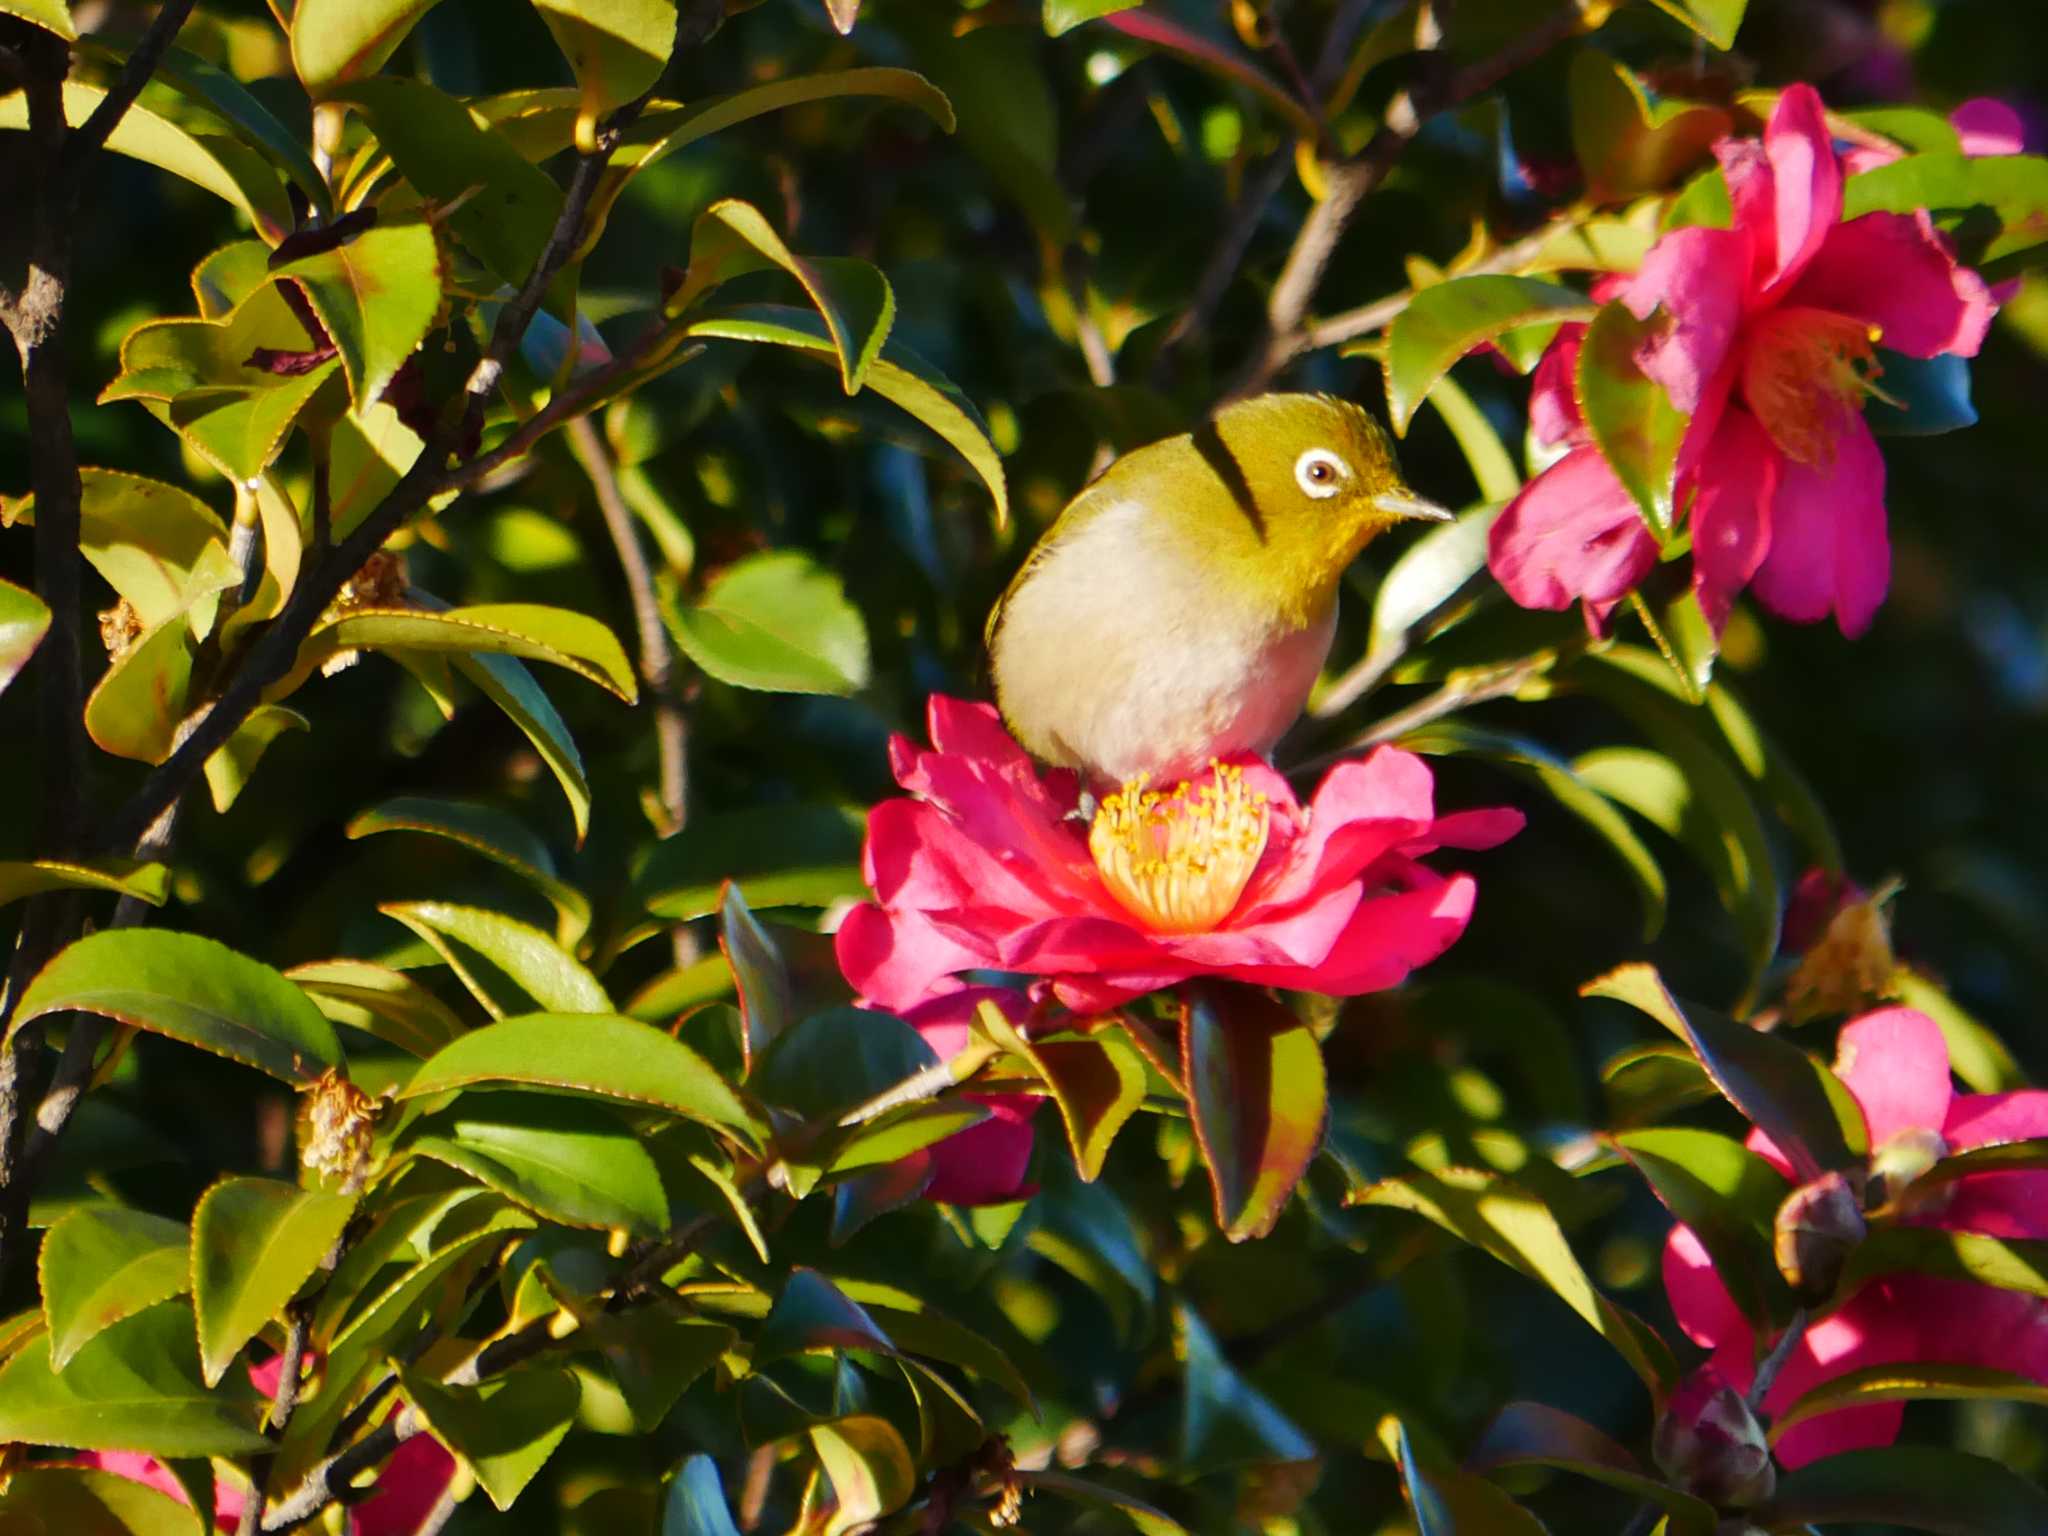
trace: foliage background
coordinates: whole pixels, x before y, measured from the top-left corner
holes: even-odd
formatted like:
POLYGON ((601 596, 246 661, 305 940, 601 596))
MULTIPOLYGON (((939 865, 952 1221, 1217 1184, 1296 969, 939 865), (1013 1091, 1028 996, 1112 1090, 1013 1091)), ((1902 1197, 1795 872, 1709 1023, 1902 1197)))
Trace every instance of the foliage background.
MULTIPOLYGON (((1241 277, 1162 383, 1149 361, 1218 238, 1238 184, 1283 136, 1253 97, 1092 24, 1048 40, 1031 5, 871 0, 849 38, 804 0, 766 0, 685 59, 673 93, 686 99, 781 74, 871 62, 919 67, 952 93, 964 121, 953 138, 900 107, 845 101, 771 116, 683 151, 633 183, 585 280, 589 312, 619 341, 687 250, 693 218, 721 195, 755 201, 803 251, 864 255, 891 277, 903 337, 977 401, 1006 453, 1016 524, 998 532, 973 476, 873 398, 844 399, 829 371, 758 348, 716 347, 605 420, 632 467, 634 500, 686 532, 664 550, 684 592, 760 547, 804 549, 845 585, 873 653, 867 682, 845 698, 754 693, 689 678, 692 827, 747 808, 824 801, 864 805, 887 793, 885 734, 917 728, 926 692, 980 693, 980 619, 1028 544, 1098 455, 1178 427, 1210 403, 1254 342, 1263 292, 1308 204, 1291 176, 1257 228, 1241 277), (1114 354, 1115 390, 1091 379, 1071 300, 1078 291, 1114 354), (1071 244, 1048 272, 1049 224, 1072 206, 1071 244)), ((1740 619, 1722 663, 1833 814, 1855 875, 1903 877, 1895 939, 2006 1041, 2031 1076, 2048 1068, 2039 996, 2048 971, 2048 554, 2042 553, 2039 403, 2048 393, 2048 303, 2036 285, 2010 306, 1975 368, 1976 429, 1890 451, 1894 593, 1869 638, 1740 619)), ((417 965, 430 953, 374 907, 413 896, 533 904, 516 883, 429 839, 347 837, 349 818, 396 793, 478 798, 515 810, 602 908, 628 900, 624 871, 651 834, 642 799, 654 775, 649 716, 572 681, 550 685, 590 764, 596 809, 580 850, 556 786, 506 719, 477 706, 444 723, 398 670, 372 659, 299 695, 314 729, 282 739, 232 813, 188 815, 175 858, 179 922, 281 966, 341 952, 417 965)), ((1174 1226, 1207 1206, 1184 1149, 1142 1121, 1113 1154, 1109 1177, 1166 1280, 1243 1354, 1250 1375, 1329 1455, 1301 1529, 1369 1529, 1401 1507, 1372 1425, 1392 1409, 1456 1446, 1507 1396, 1541 1397, 1639 1443, 1646 1405, 1627 1373, 1539 1290, 1471 1255, 1437 1251, 1379 1285, 1375 1256, 1332 1247, 1299 1207, 1266 1246, 1179 1243, 1174 1226)), ((1486 864, 1476 925, 1412 1005, 1366 1000, 1329 1044, 1353 1151, 1388 1168, 1417 1134, 1460 1146, 1491 1127, 1539 1144, 1604 1115, 1598 1063, 1644 1032, 1617 1008, 1576 998, 1584 978, 1643 952, 1631 889, 1577 822, 1479 764, 1441 762, 1442 804, 1515 802, 1533 813, 1525 838, 1486 864), (1526 998, 1511 1012, 1459 1002, 1456 980, 1509 977, 1526 998)), ((2048 123, 2048 10, 2003 0, 1754 0, 1734 55, 1720 59, 1648 5, 1623 8, 1598 43, 1633 64, 1816 80, 1837 107, 1904 93, 1934 107, 1993 93, 2048 123)), ((1126 1279, 1091 1289, 1042 1259, 1009 1255, 992 1277, 928 1209, 897 1218, 844 1262, 918 1277, 1026 1359, 1052 1429, 1120 1403, 1108 1444, 1141 1473, 1174 1437, 1180 1410, 1155 1315, 1119 1328, 1135 1299, 1126 1279)), ((106 157, 82 213, 72 326, 76 419, 83 461, 181 481, 196 469, 137 407, 92 405, 136 321, 188 310, 191 266, 238 232, 222 204, 169 176, 106 157)), ((1540 218, 1540 201, 1500 177, 1503 123, 1524 165, 1565 165, 1565 49, 1483 105, 1436 120, 1351 229, 1317 301, 1323 313, 1401 289, 1410 254, 1448 261, 1480 218, 1514 230, 1540 218)), ((516 484, 464 503, 407 552, 414 581, 452 601, 543 600, 632 624, 584 475, 557 437, 516 484)), ((278 1172, 290 1159, 287 1096, 212 1058, 146 1037, 113 1094, 165 1137, 164 1158, 118 1176, 166 1208, 185 1209, 220 1168, 278 1172)), ((558 53, 531 10, 499 0, 444 0, 392 62, 461 94, 567 83, 558 53)), ((578 1434, 502 1528, 612 1530, 623 1503, 573 1513, 595 1488, 638 1486, 685 1447, 732 1453, 732 1424, 689 1403, 656 1445, 578 1434)), ((1583 1189, 1579 1253, 1622 1301, 1666 1322, 1653 1260, 1666 1218, 1624 1173, 1583 1189)), ((1673 886, 1670 918, 1650 954, 1683 989, 1732 996, 1742 965, 1726 920, 1698 869, 1651 832, 1673 886)), ((305 113, 260 0, 207 5, 185 43, 229 65, 289 123, 305 113)), ((2048 1453, 2043 1409, 1980 1404, 1912 1408, 1908 1436, 1948 1440, 2039 1473, 2048 1453)), ((1119 1216, 1073 1184, 1048 1121, 1040 1124, 1044 1216, 1125 1257, 1119 1216)), ((1614 738, 1614 717, 1576 700, 1487 706, 1481 718, 1572 751, 1614 738)), ((1475 494, 1451 435, 1424 411, 1402 453, 1416 487, 1460 505, 1475 494)), ((1291 1509, 1284 1479, 1214 1473, 1173 1497, 1201 1529, 1262 1500, 1291 1509)), ((1558 1530, 1620 1529, 1625 1497, 1560 1479, 1528 1495, 1558 1530)), ((1303 358, 1287 379, 1383 405, 1376 366, 1326 352, 1303 358)), ((1524 383, 1473 360, 1457 373, 1513 443, 1524 383)), ((27 488, 23 403, 10 378, 0 393, 0 492, 27 488)), ((1455 37, 1496 35, 1525 21, 1531 0, 1459 0, 1455 37)), ((37 804, 34 752, 0 753, 4 803, 37 804)), ((1358 574, 1337 659, 1356 656, 1380 548, 1358 574)), ((655 976, 669 957, 648 943, 607 976, 616 996, 655 976)), ((30 739, 32 696, 0 695, 0 741, 30 739)), ((1235 48, 1214 5, 1156 6, 1235 48)), ((1306 1, 1281 10, 1295 35, 1313 39, 1330 7, 1306 1)), ((27 581, 27 536, 0 537, 0 573, 27 581)), ((10 857, 26 852, 27 817, 0 820, 10 857)), ((1384 67, 1359 92, 1369 108, 1399 83, 1384 67)), ((1345 717, 1351 723, 1405 701, 1396 688, 1345 717)), ((134 765, 95 762, 108 796, 134 765)), ((189 481, 225 512, 225 488, 202 472, 189 481)), ((92 1161, 84 1133, 64 1159, 74 1176, 92 1161)), ((451 1530, 491 1521, 474 1500, 451 1530)), ((1365 1231, 1378 1216, 1319 1212, 1365 1231)), ((1033 1529, 1067 1518, 1038 1501, 1033 1529)), ((1049 1431, 1016 1422, 1020 1450, 1049 1431)))

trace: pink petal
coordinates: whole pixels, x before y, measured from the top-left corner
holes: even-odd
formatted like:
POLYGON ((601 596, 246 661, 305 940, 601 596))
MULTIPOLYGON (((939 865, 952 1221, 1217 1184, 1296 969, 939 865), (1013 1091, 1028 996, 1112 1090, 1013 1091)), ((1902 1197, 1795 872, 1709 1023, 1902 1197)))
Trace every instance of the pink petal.
POLYGON ((1837 1041, 1835 1072, 1863 1109, 1871 1147, 1876 1148, 1908 1130, 1941 1130, 1947 1121, 1952 1093, 1947 1046, 1937 1024, 1913 1008, 1893 1007, 1864 1014, 1844 1026, 1837 1041))
POLYGON ((1325 774, 1312 799, 1306 832, 1293 843, 1284 860, 1253 883, 1244 910, 1248 918, 1280 905, 1298 902, 1352 880, 1378 856, 1428 830, 1433 820, 1433 778, 1424 760, 1412 753, 1381 746, 1363 760, 1342 762, 1325 774))
POLYGON ((1943 1134, 1952 1149, 1962 1149, 2048 1137, 2048 1090, 2026 1089, 2001 1093, 1957 1095, 1950 1103, 1943 1134))
POLYGON ((1771 535, 1770 506, 1778 475, 1779 457, 1763 430, 1745 410, 1727 410, 1701 463, 1691 513, 1693 528, 1694 584, 1703 611, 1716 633, 1722 630, 1734 599, 1754 576, 1768 549, 1771 535))
POLYGON ((1495 522, 1489 534, 1489 567, 1512 599, 1525 608, 1564 609, 1582 598, 1591 603, 1612 602, 1628 593, 1656 563, 1658 547, 1643 524, 1634 501, 1594 447, 1577 448, 1526 485, 1495 522))
POLYGON ((457 1469, 450 1453, 429 1435, 419 1433, 401 1444, 377 1479, 369 1498, 351 1508, 351 1523, 357 1536, 414 1536, 438 1503, 457 1469))
POLYGON ((990 1118, 954 1134, 929 1149, 933 1176, 924 1191, 924 1198, 946 1204, 969 1206, 1004 1203, 1027 1194, 1025 1176, 1035 1140, 1030 1121, 1042 1102, 1037 1096, 1003 1095, 967 1095, 970 1100, 990 1110, 990 1118))
POLYGON ((835 952, 842 972, 860 997, 880 1007, 900 1012, 926 999, 956 972, 991 965, 994 957, 985 949, 971 947, 937 928, 925 913, 907 910, 892 913, 872 904, 862 904, 849 911, 834 936, 835 952))
POLYGON ((1958 132, 1963 154, 1973 157, 2017 155, 2025 152, 2025 124, 2020 114, 2004 101, 1988 97, 1977 97, 1964 101, 1949 116, 1950 123, 1958 132))
POLYGON ((1161 936, 1160 948, 1194 970, 1225 970, 1251 965, 1319 966, 1330 953, 1359 905, 1361 888, 1355 879, 1322 888, 1303 901, 1261 918, 1255 914, 1212 932, 1179 936, 1161 936))
POLYGON ((1624 302, 1637 319, 1646 319, 1661 306, 1668 319, 1664 329, 1642 344, 1635 357, 1644 374, 1660 383, 1679 412, 1695 412, 1710 382, 1726 363, 1743 315, 1747 275, 1745 238, 1734 231, 1693 225, 1672 231, 1654 245, 1624 292, 1624 302))
POLYGON ((1795 282, 1842 216, 1842 174, 1825 121, 1825 107, 1813 87, 1802 82, 1784 90, 1764 132, 1764 146, 1772 171, 1775 270, 1765 285, 1766 292, 1777 292, 1795 282))
POLYGON ((967 1046, 972 1033, 972 1025, 981 1003, 992 1002, 1013 1024, 1022 1023, 1030 1011, 1027 997, 1010 987, 967 986, 932 998, 900 1013, 901 1020, 910 1025, 941 1060, 949 1061, 967 1046))
MULTIPOLYGON (((1752 1328, 1717 1274, 1702 1244, 1690 1228, 1679 1224, 1669 1233, 1662 1257, 1662 1274, 1667 1295, 1680 1329, 1697 1345, 1710 1349, 1739 1344, 1743 1359, 1749 1358, 1752 1328)), ((1743 1376, 1741 1389, 1745 1391, 1751 1376, 1743 1376)))
POLYGON ((1316 991, 1329 996, 1355 996, 1397 985, 1413 969, 1437 959, 1465 931, 1476 897, 1476 883, 1468 876, 1439 877, 1419 865, 1412 867, 1413 888, 1394 894, 1369 896, 1361 902, 1321 963, 1311 967, 1249 966, 1221 972, 1239 979, 1289 989, 1316 991))
POLYGON ((1882 346, 1922 359, 1946 353, 1976 355, 1997 307, 1978 273, 1957 263, 1948 244, 1923 210, 1910 215, 1876 212, 1834 227, 1788 296, 1786 303, 1847 314, 1879 328, 1882 346))
POLYGON ((1885 474, 1883 459, 1861 415, 1853 416, 1837 442, 1834 465, 1820 468, 1785 460, 1770 511, 1771 546, 1753 581, 1758 597, 1779 615, 1801 622, 1814 622, 1834 613, 1843 634, 1853 639, 1867 628, 1884 597, 1889 577, 1889 550, 1883 501, 1885 474))
MULTIPOLYGON (((1931 1222, 1946 1228, 2006 1238, 2048 1238, 2048 1170, 2017 1170, 1976 1175, 1957 1181, 1946 1204, 1931 1214, 1931 1222)), ((1951 1152, 2048 1136, 2048 1090, 2018 1090, 2007 1093, 1957 1096, 1952 1100, 1943 1134, 1951 1152)))
POLYGON ((967 701, 936 693, 929 697, 927 707, 928 733, 933 749, 941 753, 985 760, 995 766, 1029 766, 1028 756, 1002 725, 1000 714, 992 704, 967 701))
POLYGON ((1586 326, 1574 321, 1562 326, 1532 372, 1528 412, 1531 432, 1539 443, 1550 445, 1583 438, 1583 420, 1576 394, 1576 368, 1586 326))
MULTIPOLYGON (((1867 1287, 1834 1313, 1813 1324, 1787 1360, 1765 1401, 1766 1412, 1774 1415, 1823 1382, 1864 1367, 1905 1362, 1919 1357, 1910 1312, 1892 1295, 1890 1281, 1867 1287)), ((1889 1403, 1842 1410, 1816 1418, 1787 1432, 1776 1447, 1780 1464, 1789 1470, 1829 1455, 1893 1443, 1901 1427, 1904 1404, 1889 1403)), ((1754 1380, 1753 1367, 1740 1376, 1745 1386, 1754 1380)))
POLYGON ((1480 852, 1496 847, 1518 834, 1527 823, 1521 811, 1507 808, 1483 808, 1454 813, 1437 818, 1425 837, 1401 846, 1403 855, 1418 856, 1440 846, 1480 852))

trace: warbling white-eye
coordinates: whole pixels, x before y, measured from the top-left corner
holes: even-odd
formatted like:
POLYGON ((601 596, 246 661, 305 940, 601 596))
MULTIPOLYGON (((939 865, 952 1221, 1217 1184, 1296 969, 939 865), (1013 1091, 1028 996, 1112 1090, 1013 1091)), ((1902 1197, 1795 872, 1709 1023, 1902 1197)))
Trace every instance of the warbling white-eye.
POLYGON ((1408 519, 1444 520, 1452 515, 1406 490, 1385 433, 1360 405, 1323 395, 1273 393, 1228 405, 1195 432, 1148 445, 1122 456, 1072 500, 1039 541, 989 618, 987 638, 998 706, 1011 732, 1028 751, 1049 764, 1077 769, 1088 786, 1114 786, 1142 776, 1168 784, 1202 771, 1211 758, 1244 752, 1266 755, 1301 713, 1333 641, 1340 577, 1359 551, 1381 531, 1408 519))

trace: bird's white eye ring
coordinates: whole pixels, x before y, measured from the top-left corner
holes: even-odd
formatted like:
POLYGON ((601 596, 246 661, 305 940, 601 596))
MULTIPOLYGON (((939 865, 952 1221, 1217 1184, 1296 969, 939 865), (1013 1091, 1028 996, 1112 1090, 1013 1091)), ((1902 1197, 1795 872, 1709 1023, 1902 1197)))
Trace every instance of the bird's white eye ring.
POLYGON ((1325 448, 1312 448, 1302 453, 1295 465, 1295 478, 1301 490, 1311 498, 1323 499, 1334 495, 1351 473, 1350 468, 1340 456, 1325 448))

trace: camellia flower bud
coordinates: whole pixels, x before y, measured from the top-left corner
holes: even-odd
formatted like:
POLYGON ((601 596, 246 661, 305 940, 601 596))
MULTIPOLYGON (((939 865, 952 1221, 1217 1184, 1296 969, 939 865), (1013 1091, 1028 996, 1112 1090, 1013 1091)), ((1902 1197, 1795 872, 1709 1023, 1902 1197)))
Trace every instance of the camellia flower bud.
POLYGON ((1906 1199, 1915 1212, 1933 1212, 1945 1205, 1954 1185, 1946 1185, 1915 1195, 1909 1193, 1916 1182, 1950 1153, 1947 1143, 1937 1130, 1927 1127, 1914 1127, 1904 1130, 1873 1149, 1870 1160, 1871 1176, 1869 1195, 1872 1206, 1906 1199))
POLYGON ((1655 1427, 1652 1449, 1657 1464, 1675 1484, 1719 1507, 1747 1508, 1768 1499, 1775 1488, 1776 1475, 1765 1433, 1746 1403, 1710 1364, 1690 1374, 1673 1396, 1655 1427))
POLYGON ((1856 1190, 1840 1172, 1829 1172, 1797 1189, 1781 1204, 1774 1222, 1774 1257, 1781 1272, 1802 1302, 1820 1301, 1833 1293, 1849 1256, 1865 1237, 1867 1227, 1856 1190))

